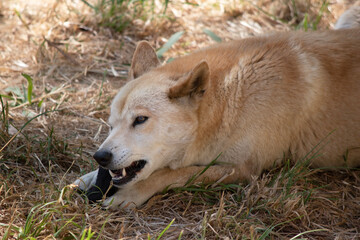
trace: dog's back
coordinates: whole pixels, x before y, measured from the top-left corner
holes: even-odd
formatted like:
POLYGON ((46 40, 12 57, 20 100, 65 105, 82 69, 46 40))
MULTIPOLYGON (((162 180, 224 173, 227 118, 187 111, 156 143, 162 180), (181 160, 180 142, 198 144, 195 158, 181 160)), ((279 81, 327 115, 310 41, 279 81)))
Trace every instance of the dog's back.
POLYGON ((250 38, 213 46, 177 60, 160 68, 159 71, 166 71, 175 78, 191 70, 191 67, 204 60, 208 63, 211 73, 211 82, 199 111, 199 115, 212 121, 203 120, 198 132, 198 142, 204 142, 204 146, 211 146, 209 151, 223 151, 222 158, 229 159, 252 159, 255 169, 261 170, 272 166, 275 159, 280 159, 289 151, 295 159, 300 159, 312 151, 315 146, 321 142, 321 156, 313 160, 314 166, 337 166, 344 165, 344 156, 347 161, 346 165, 351 166, 359 165, 360 156, 360 121, 360 105, 358 104, 360 95, 360 43, 360 29, 345 29, 320 32, 281 33, 270 36, 250 38), (209 135, 216 135, 217 143, 223 149, 218 149, 209 142, 209 135), (214 122, 227 127, 213 128, 214 122), (216 115, 210 116, 208 112, 218 112, 216 115), (251 147, 243 147, 250 141, 251 147), (234 152, 236 156, 227 155, 234 152))

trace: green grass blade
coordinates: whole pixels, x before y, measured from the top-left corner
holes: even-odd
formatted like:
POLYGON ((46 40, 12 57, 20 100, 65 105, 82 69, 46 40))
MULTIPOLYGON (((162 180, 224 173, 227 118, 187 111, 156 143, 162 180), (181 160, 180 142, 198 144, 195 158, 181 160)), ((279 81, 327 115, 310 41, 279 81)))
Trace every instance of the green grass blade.
POLYGON ((22 76, 27 80, 28 84, 27 95, 27 99, 29 103, 30 104, 31 104, 32 98, 33 83, 33 79, 28 74, 22 73, 22 76))
POLYGON ((0 94, 0 97, 5 98, 12 100, 13 98, 10 96, 2 94, 0 94))
POLYGON ((222 43, 222 39, 217 35, 215 33, 208 29, 203 29, 203 32, 206 34, 213 40, 220 43, 221 41, 222 43))
POLYGON ((169 50, 181 37, 184 33, 184 31, 179 31, 171 36, 168 41, 164 44, 164 46, 159 49, 156 53, 159 58, 161 58, 165 52, 169 50))
POLYGON ((157 240, 159 240, 166 231, 168 230, 175 220, 175 217, 167 226, 159 235, 156 239, 157 240))
POLYGON ((105 226, 109 219, 110 218, 112 217, 111 213, 104 222, 101 228, 99 233, 98 234, 98 235, 95 240, 98 240, 101 236, 101 235, 105 228, 105 226))
POLYGON ((163 14, 165 14, 167 10, 169 2, 171 1, 169 0, 165 0, 164 5, 165 6, 164 9, 163 14))
POLYGON ((75 216, 70 219, 71 220, 66 221, 66 223, 62 226, 61 227, 54 235, 55 238, 59 237, 58 236, 68 224, 72 222, 76 217, 77 216, 75 216))
POLYGON ((265 232, 260 236, 258 240, 264 240, 272 231, 276 226, 275 224, 274 226, 267 228, 265 232))
POLYGON ((86 227, 83 231, 80 239, 83 240, 85 239, 86 231, 87 230, 86 227))
POLYGON ((180 240, 184 232, 184 230, 181 230, 180 234, 179 235, 178 240, 180 240))
POLYGON ((2 238, 2 240, 7 240, 9 237, 10 232, 12 225, 11 227, 11 223, 6 230, 2 238))
POLYGON ((96 8, 91 4, 87 1, 85 0, 81 0, 83 3, 94 10, 96 10, 96 8))
POLYGON ((22 93, 23 102, 24 104, 27 100, 27 92, 25 88, 24 84, 22 84, 22 89, 23 95, 22 93))
POLYGON ((267 228, 263 234, 258 238, 258 240, 262 240, 266 239, 275 227, 281 226, 282 225, 293 221, 297 219, 301 219, 303 217, 301 216, 294 218, 287 221, 276 224, 271 226, 267 228))
POLYGON ((323 3, 320 9, 319 13, 316 18, 315 22, 313 24, 313 30, 317 30, 317 26, 319 23, 322 17, 325 10, 328 9, 328 2, 327 0, 323 0, 323 3))
POLYGON ((24 26, 29 30, 30 29, 29 26, 22 17, 20 12, 19 11, 15 9, 14 11, 15 13, 18 17, 24 26))
POLYGON ((304 31, 307 31, 308 29, 308 24, 309 26, 308 21, 308 14, 306 13, 304 17, 303 23, 303 27, 304 31))
POLYGON ((1 122, 3 123, 3 127, 6 128, 7 128, 7 124, 6 120, 7 120, 6 112, 7 108, 6 106, 8 106, 7 104, 5 105, 3 101, 2 95, 0 95, 1 109, 1 122))
POLYGON ((200 173, 196 174, 195 174, 188 180, 184 186, 186 187, 192 184, 197 178, 203 174, 212 166, 213 166, 218 159, 221 155, 223 153, 220 153, 217 157, 208 164, 200 173))

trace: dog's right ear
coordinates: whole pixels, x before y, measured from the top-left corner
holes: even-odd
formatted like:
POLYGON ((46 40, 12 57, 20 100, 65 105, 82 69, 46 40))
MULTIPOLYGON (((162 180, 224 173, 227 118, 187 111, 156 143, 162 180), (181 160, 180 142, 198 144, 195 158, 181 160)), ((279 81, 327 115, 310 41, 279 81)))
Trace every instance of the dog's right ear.
POLYGON ((131 80, 139 77, 145 73, 158 66, 160 63, 155 51, 150 45, 147 41, 140 41, 137 45, 136 49, 134 53, 129 74, 129 80, 131 80))
POLYGON ((187 74, 182 78, 177 81, 176 84, 169 89, 168 98, 173 99, 178 98, 186 96, 192 97, 197 96, 202 96, 207 88, 208 88, 209 82, 210 70, 207 62, 204 60, 198 64, 187 74))

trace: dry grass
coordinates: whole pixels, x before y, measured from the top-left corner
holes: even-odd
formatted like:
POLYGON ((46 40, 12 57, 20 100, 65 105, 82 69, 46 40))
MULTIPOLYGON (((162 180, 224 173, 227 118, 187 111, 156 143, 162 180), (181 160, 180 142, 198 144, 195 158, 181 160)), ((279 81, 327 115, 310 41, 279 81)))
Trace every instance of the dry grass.
MULTIPOLYGON (((3 97, 0 138, 0 236, 4 239, 24 238, 43 239, 88 239, 98 237, 102 239, 137 239, 156 238, 175 219, 161 239, 228 239, 288 239, 302 233, 297 239, 360 239, 360 170, 343 170, 335 172, 309 169, 306 165, 295 166, 286 164, 282 167, 264 174, 250 184, 219 186, 200 186, 174 190, 154 197, 142 208, 128 212, 124 211, 108 212, 88 203, 66 186, 82 174, 97 167, 91 156, 109 131, 105 122, 109 113, 108 105, 119 87, 123 84, 137 39, 147 39, 158 48, 175 32, 182 30, 187 31, 176 45, 166 53, 165 59, 184 54, 200 47, 207 46, 213 42, 209 36, 203 33, 204 27, 209 29, 225 40, 255 35, 273 31, 286 31, 303 26, 302 22, 307 12, 310 23, 314 23, 322 5, 320 1, 302 1, 295 10, 290 0, 227 1, 193 0, 198 6, 186 4, 182 1, 171 3, 166 16, 148 21, 136 19, 121 34, 97 25, 98 21, 91 10, 80 1, 60 0, 33 1, 21 0, 14 1, 7 0, 0 2, 0 87, 3 97), (21 73, 26 73, 33 77, 33 99, 30 105, 24 95, 28 88, 27 82, 21 73), (16 133, 28 122, 20 134, 16 133)), ((332 0, 318 24, 318 28, 330 28, 349 1, 338 1, 332 0)))

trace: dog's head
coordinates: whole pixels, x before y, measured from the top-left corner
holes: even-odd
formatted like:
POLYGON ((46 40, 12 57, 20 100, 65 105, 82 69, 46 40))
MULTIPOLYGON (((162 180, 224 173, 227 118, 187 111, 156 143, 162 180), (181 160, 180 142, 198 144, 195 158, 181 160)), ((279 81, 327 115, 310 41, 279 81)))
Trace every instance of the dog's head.
POLYGON ((179 165, 173 162, 181 162, 189 145, 194 141, 198 124, 197 108, 207 86, 209 77, 209 67, 205 61, 201 61, 190 70, 182 72, 180 65, 176 71, 171 71, 161 66, 154 50, 147 42, 140 42, 135 50, 129 75, 129 82, 122 87, 112 103, 109 121, 111 128, 109 135, 94 156, 97 162, 103 167, 109 169, 115 185, 120 186, 126 184, 132 184, 146 178, 155 171, 164 167, 179 165))

